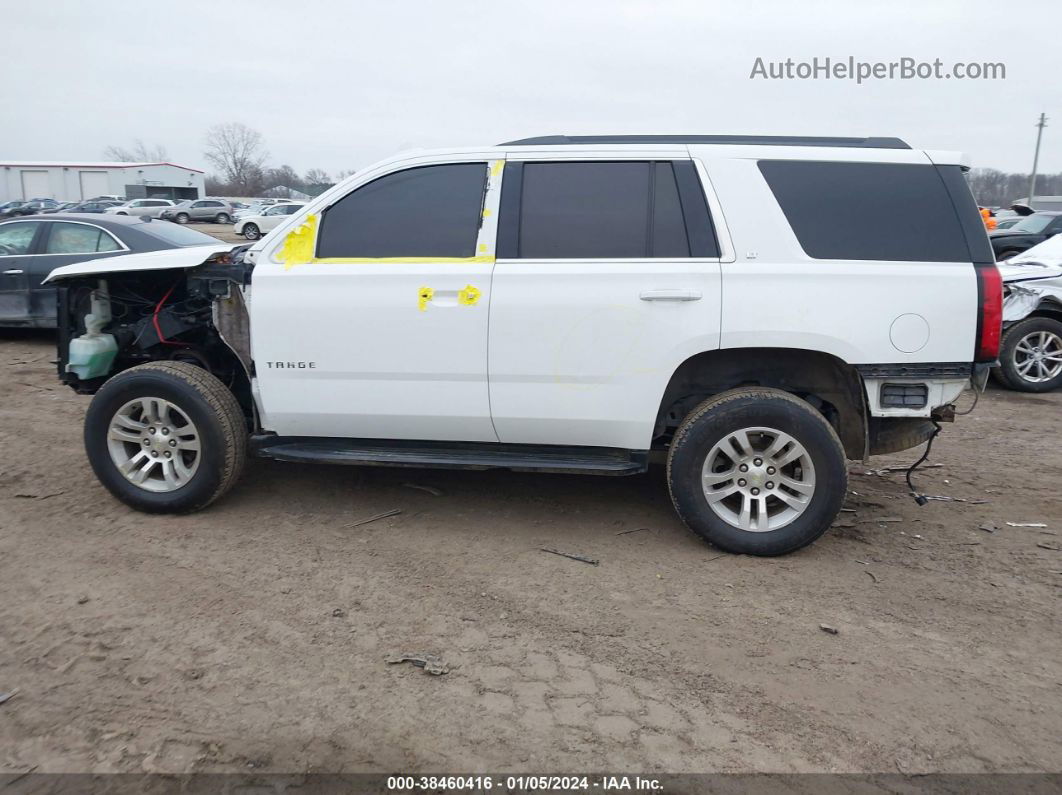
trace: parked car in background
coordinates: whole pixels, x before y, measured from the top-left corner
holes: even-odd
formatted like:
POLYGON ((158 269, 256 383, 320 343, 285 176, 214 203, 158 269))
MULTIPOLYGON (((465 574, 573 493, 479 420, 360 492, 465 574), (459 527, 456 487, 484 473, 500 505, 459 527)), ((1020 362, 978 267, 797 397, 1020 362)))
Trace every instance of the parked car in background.
POLYGON ((147 252, 189 246, 219 244, 218 240, 200 232, 145 218, 76 214, 52 214, 25 218, 10 219, 0 223, 0 326, 24 326, 54 328, 56 324, 56 292, 54 286, 45 286, 41 283, 53 269, 65 265, 130 253, 147 252))
MULTIPOLYGON (((279 204, 286 204, 295 203, 291 200, 283 199, 277 200, 265 200, 257 201, 249 205, 245 208, 235 212, 234 217, 237 220, 254 215, 260 215, 266 210, 279 204)), ((297 202, 301 205, 305 202, 297 202)))
POLYGON ((1062 231, 1062 211, 1052 211, 1048 212, 1037 212, 1024 217, 1017 223, 1004 230, 995 230, 989 233, 991 244, 997 260, 1001 261, 1014 256, 1046 240, 1062 231))
POLYGON ((118 206, 121 202, 110 200, 89 200, 75 204, 63 212, 80 213, 102 213, 112 207, 118 206))
POLYGON ((164 209, 174 207, 174 202, 166 199, 152 198, 136 199, 111 207, 105 211, 109 214, 136 216, 158 218, 164 209))
POLYGON ((84 200, 87 201, 112 201, 116 203, 123 203, 127 200, 124 196, 112 195, 100 195, 84 200))
POLYGON ((59 202, 53 199, 36 199, 24 203, 10 214, 13 216, 26 216, 48 211, 59 206, 59 202))
POLYGON ((260 213, 241 218, 234 224, 234 231, 249 240, 257 240, 265 233, 269 232, 290 216, 302 210, 304 203, 289 202, 262 209, 260 213))
POLYGON ((1018 223, 1022 220, 1022 216, 1013 215, 1002 218, 996 218, 996 230, 1008 229, 1018 223))
POLYGON ((41 210, 40 213, 47 214, 58 212, 69 211, 72 207, 76 206, 77 202, 61 202, 53 208, 41 210))
POLYGON ((18 200, 9 201, 0 205, 0 218, 11 217, 18 214, 17 211, 26 202, 18 200))
POLYGON ((1057 235, 998 265, 1004 283, 1003 328, 998 367, 993 371, 997 381, 1015 390, 1030 392, 1042 392, 1062 387, 1062 235, 1057 235))
POLYGON ((159 217, 165 220, 169 220, 181 224, 185 224, 194 221, 228 224, 232 221, 233 215, 232 207, 227 202, 217 199, 198 199, 183 201, 176 205, 163 209, 159 217))

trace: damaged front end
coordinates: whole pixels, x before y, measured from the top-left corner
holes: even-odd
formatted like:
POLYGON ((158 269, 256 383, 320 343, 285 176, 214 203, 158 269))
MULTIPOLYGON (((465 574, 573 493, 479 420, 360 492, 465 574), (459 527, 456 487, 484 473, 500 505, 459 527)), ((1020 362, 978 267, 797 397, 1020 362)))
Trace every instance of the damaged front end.
POLYGON ((93 394, 113 375, 144 362, 161 360, 184 361, 206 369, 227 384, 251 415, 250 382, 252 371, 245 293, 250 284, 253 265, 243 257, 249 247, 207 246, 128 256, 64 267, 52 273, 47 280, 56 284, 58 295, 58 373, 61 380, 80 394, 93 394))

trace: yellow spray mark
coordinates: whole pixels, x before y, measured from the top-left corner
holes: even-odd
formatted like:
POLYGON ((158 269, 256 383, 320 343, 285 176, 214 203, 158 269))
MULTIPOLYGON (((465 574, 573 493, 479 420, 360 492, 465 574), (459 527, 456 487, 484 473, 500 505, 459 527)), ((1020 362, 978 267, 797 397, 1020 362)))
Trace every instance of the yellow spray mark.
POLYGON ((496 160, 493 165, 490 173, 492 177, 496 177, 500 174, 504 164, 505 160, 496 160))
POLYGON ((426 311, 428 302, 432 300, 434 296, 434 289, 430 287, 421 287, 418 291, 418 309, 423 312, 426 311))
POLYGON ((314 261, 316 231, 318 218, 316 214, 311 214, 298 226, 291 230, 285 238, 284 242, 279 252, 278 257, 284 264, 285 269, 290 269, 296 265, 314 261))
POLYGON ((490 209, 488 208, 487 208, 483 210, 482 217, 485 218, 489 217, 492 213, 490 209))
POLYGON ((482 243, 480 244, 479 245, 479 250, 482 254, 483 253, 487 251, 487 244, 483 243, 482 243))
POLYGON ((481 291, 472 285, 468 285, 458 292, 458 301, 460 305, 472 306, 477 303, 481 295, 481 291))

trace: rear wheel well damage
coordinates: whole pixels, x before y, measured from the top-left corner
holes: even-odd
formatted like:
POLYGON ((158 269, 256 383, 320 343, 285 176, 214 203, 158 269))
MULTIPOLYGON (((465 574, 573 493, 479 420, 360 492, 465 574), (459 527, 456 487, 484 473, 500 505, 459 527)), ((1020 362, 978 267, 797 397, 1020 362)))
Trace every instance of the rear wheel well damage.
POLYGON ((681 364, 672 376, 661 401, 654 430, 654 444, 667 442, 689 412, 706 398, 739 387, 773 387, 797 396, 815 408, 836 430, 848 459, 861 459, 868 453, 867 410, 862 380, 856 368, 829 354, 799 349, 773 348, 747 348, 709 351, 694 355, 681 364))

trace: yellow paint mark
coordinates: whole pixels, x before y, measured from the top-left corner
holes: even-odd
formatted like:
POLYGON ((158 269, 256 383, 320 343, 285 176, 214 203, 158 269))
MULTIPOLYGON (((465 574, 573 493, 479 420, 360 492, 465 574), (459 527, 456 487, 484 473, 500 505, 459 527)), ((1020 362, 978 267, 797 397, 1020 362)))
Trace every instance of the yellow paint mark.
POLYGON ((278 257, 284 264, 286 270, 298 265, 314 261, 315 243, 318 218, 316 214, 311 214, 298 226, 291 230, 285 238, 284 242, 279 252, 278 257))
POLYGON ((434 296, 434 290, 430 287, 421 287, 418 291, 418 309, 423 312, 426 311, 428 302, 432 300, 434 296))
POLYGON ((396 257, 374 258, 313 258, 307 264, 436 264, 471 264, 478 263, 493 264, 495 260, 493 256, 476 256, 463 258, 447 257, 396 257))
POLYGON ((480 244, 479 245, 479 250, 481 253, 486 252, 488 248, 486 243, 482 243, 480 244))
POLYGON ((458 292, 458 301, 460 305, 473 306, 478 302, 481 294, 480 290, 471 285, 468 285, 458 292))
POLYGON ((496 160, 493 165, 490 173, 492 177, 496 177, 500 174, 504 164, 505 160, 496 160))
POLYGON ((488 208, 487 208, 483 210, 482 216, 485 218, 489 217, 492 213, 492 211, 488 208))

